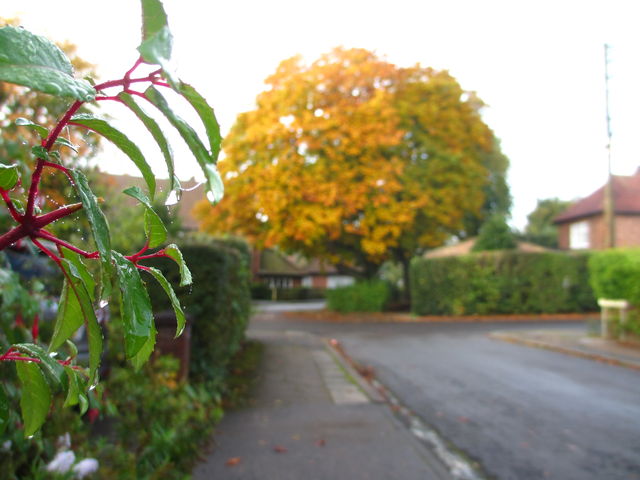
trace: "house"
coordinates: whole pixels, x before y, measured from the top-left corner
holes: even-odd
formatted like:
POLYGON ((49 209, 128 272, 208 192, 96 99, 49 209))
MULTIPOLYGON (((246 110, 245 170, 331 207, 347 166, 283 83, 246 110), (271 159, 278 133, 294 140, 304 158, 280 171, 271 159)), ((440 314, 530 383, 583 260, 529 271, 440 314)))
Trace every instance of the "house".
POLYGON ((285 289, 289 288, 304 287, 319 289, 330 289, 342 286, 350 285, 355 282, 352 276, 342 274, 333 266, 314 259, 309 260, 301 256, 295 255, 287 255, 275 249, 266 249, 262 250, 254 250, 252 254, 252 274, 255 282, 264 283, 273 288, 285 289))
MULTIPOLYGON (((574 203, 570 207, 555 218, 554 222, 558 227, 559 249, 606 249, 607 227, 604 214, 605 185, 588 196, 574 203)), ((640 168, 633 176, 612 176, 613 205, 615 228, 614 243, 615 247, 623 247, 640 246, 640 168)))

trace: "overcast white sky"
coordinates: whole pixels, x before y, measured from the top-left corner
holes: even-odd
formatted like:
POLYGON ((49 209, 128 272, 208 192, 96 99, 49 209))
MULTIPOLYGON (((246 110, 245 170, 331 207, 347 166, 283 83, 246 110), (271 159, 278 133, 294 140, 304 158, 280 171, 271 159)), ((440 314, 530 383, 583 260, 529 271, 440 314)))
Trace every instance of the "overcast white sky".
MULTIPOLYGON (((610 43, 610 90, 613 143, 613 173, 631 175, 640 164, 640 29, 638 25, 639 2, 631 0, 542 0, 530 1, 504 0, 420 0, 329 0, 319 1, 292 0, 164 0, 176 42, 175 49, 180 76, 200 90, 215 109, 224 132, 228 131, 238 113, 252 108, 265 80, 282 60, 300 52, 309 61, 336 46, 369 48, 400 66, 416 63, 450 71, 465 89, 476 91, 488 105, 483 117, 502 142, 503 150, 510 159, 509 181, 514 202, 512 224, 523 229, 527 216, 535 207, 537 199, 553 197, 571 199, 587 195, 604 183, 607 171, 604 71, 604 43, 610 43)), ((140 26, 138 2, 131 0, 90 1, 2 0, 1 17, 19 16, 27 29, 57 41, 68 39, 78 45, 81 57, 98 65, 102 80, 120 78, 136 57, 140 26)), ((185 179, 197 173, 195 161, 178 162, 179 175, 185 179)), ((127 162, 107 162, 114 173, 136 173, 127 162)))

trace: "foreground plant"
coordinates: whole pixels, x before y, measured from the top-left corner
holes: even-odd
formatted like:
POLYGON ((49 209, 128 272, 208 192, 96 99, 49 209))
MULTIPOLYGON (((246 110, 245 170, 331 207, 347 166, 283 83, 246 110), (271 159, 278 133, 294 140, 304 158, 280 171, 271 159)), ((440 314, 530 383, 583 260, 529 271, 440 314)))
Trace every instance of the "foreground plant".
MULTIPOLYGON (((154 174, 138 146, 104 119, 79 111, 84 104, 115 101, 134 113, 156 141, 166 163, 172 190, 179 192, 180 186, 175 176, 172 151, 159 125, 141 106, 148 105, 160 112, 179 133, 190 149, 205 175, 209 197, 214 203, 222 197, 223 187, 216 166, 221 138, 214 112, 194 88, 178 79, 171 68, 172 39, 165 12, 159 0, 142 0, 143 25, 139 59, 121 78, 97 84, 74 78, 69 60, 54 44, 23 29, 9 26, 0 28, 0 81, 22 85, 38 91, 74 100, 68 110, 51 130, 29 119, 19 119, 16 123, 39 133, 42 142, 32 148, 36 164, 27 176, 19 164, 10 164, 11 159, 0 159, 0 195, 15 225, 0 237, 0 251, 28 241, 53 261, 64 277, 53 334, 45 344, 40 337, 37 314, 23 320, 30 324, 31 341, 9 344, 7 331, 0 332, 0 362, 14 362, 21 389, 20 406, 25 437, 38 431, 46 419, 55 394, 63 396, 65 408, 78 405, 82 414, 88 409, 87 390, 96 386, 103 347, 103 334, 96 315, 96 306, 107 304, 112 297, 120 300, 125 354, 135 368, 142 366, 152 354, 156 335, 150 299, 140 273, 145 272, 157 280, 170 298, 177 320, 176 337, 185 327, 185 315, 172 287, 159 270, 144 265, 145 260, 166 256, 178 263, 182 285, 191 284, 191 275, 176 245, 164 246, 168 232, 151 205, 157 190, 154 174), (61 154, 75 150, 75 146, 62 134, 71 127, 95 132, 114 144, 131 159, 144 178, 147 191, 132 186, 123 192, 143 204, 146 243, 140 251, 126 254, 111 250, 108 222, 82 170, 69 168, 62 163, 61 154), (73 185, 80 201, 45 212, 40 210, 42 174, 47 170, 66 176, 73 185), (50 225, 82 210, 87 216, 96 250, 90 250, 58 237, 49 231, 50 225), (207 138, 206 146, 191 126, 175 114, 160 90, 172 90, 182 96, 195 110, 204 124, 207 138), (83 324, 87 332, 89 348, 88 368, 76 363, 77 347, 69 340, 83 324), (86 262, 99 262, 100 274, 93 275, 86 262)), ((0 384, 0 435, 10 425, 11 403, 4 385, 0 384)), ((4 307, 8 303, 8 290, 0 284, 4 307)), ((16 279, 6 272, 4 286, 9 285, 16 279)), ((29 312, 15 311, 21 319, 29 312)))

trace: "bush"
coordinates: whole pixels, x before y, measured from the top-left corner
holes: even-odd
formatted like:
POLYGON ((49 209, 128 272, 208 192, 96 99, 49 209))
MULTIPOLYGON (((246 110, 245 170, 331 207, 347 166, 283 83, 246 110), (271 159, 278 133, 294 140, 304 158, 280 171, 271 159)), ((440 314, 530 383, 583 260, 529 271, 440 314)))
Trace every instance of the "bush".
POLYGON ((593 253, 589 261, 590 282, 594 292, 598 298, 619 299, 625 299, 635 306, 640 306, 640 249, 612 249, 593 253))
MULTIPOLYGON (((250 312, 250 263, 249 250, 246 244, 237 240, 211 239, 205 240, 201 238, 181 245, 183 256, 193 275, 193 287, 179 288, 177 294, 192 324, 191 345, 190 379, 199 382, 211 382, 216 385, 224 380, 229 360, 240 347, 248 321, 250 312)), ((155 311, 171 309, 166 296, 159 286, 150 282, 149 289, 155 311)), ((154 265, 160 268, 170 281, 178 283, 178 273, 169 261, 160 260, 154 265)))
POLYGON ((332 289, 326 291, 327 305, 330 310, 346 313, 351 312, 378 312, 383 311, 390 297, 390 289, 387 283, 382 281, 365 281, 359 282, 353 285, 332 289))
POLYGON ((503 314, 531 313, 551 313, 592 311, 598 309, 588 280, 587 255, 552 252, 536 253, 514 252, 487 252, 465 256, 428 259, 414 258, 411 267, 412 312, 421 315, 503 314))

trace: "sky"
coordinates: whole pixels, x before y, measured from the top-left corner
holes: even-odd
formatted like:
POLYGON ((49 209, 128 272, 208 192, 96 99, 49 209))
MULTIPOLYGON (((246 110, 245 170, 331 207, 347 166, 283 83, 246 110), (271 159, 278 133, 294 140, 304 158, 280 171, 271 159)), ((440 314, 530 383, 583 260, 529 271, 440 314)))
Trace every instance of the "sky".
MULTIPOLYGON (((566 201, 586 196, 606 182, 608 169, 604 43, 609 44, 609 99, 612 137, 611 150, 612 173, 631 176, 640 165, 640 30, 637 26, 637 2, 630 0, 438 0, 397 0, 393 2, 373 0, 267 0, 164 0, 175 42, 174 51, 179 75, 201 92, 215 109, 223 134, 230 129, 238 113, 252 109, 257 95, 264 89, 264 81, 282 60, 300 53, 309 63, 336 46, 366 48, 400 66, 419 64, 449 71, 467 91, 475 91, 487 105, 482 116, 501 141, 502 150, 510 159, 508 179, 513 199, 511 225, 522 230, 538 199, 557 197, 566 201)), ((140 44, 140 6, 134 0, 110 0, 97 6, 86 0, 2 0, 0 17, 19 17, 25 28, 56 41, 68 40, 76 44, 81 57, 97 65, 101 80, 120 78, 137 57, 136 47, 140 44)), ((136 173, 132 164, 107 150, 109 158, 99 166, 113 173, 136 173)), ((198 175, 197 163, 186 154, 177 161, 177 173, 183 180, 198 175)), ((161 156, 155 151, 151 155, 160 159, 154 170, 161 176, 161 156)))

